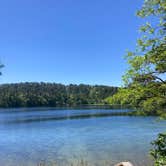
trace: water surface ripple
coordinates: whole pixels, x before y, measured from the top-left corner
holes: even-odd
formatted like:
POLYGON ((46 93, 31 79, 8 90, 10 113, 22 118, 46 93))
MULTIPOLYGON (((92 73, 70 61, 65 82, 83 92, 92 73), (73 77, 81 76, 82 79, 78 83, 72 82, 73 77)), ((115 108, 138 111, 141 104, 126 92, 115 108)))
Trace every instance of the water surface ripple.
POLYGON ((76 164, 83 159, 93 165, 112 165, 123 160, 130 160, 137 166, 147 166, 151 164, 148 154, 150 147, 150 143, 157 135, 160 132, 166 131, 166 121, 157 121, 155 117, 140 117, 118 116, 113 116, 116 112, 120 113, 130 111, 127 110, 94 109, 72 109, 74 110, 66 109, 39 109, 18 109, 0 110, 0 165, 5 166, 36 166, 39 161, 43 160, 48 163, 56 163, 58 165, 69 165, 72 163, 76 164))

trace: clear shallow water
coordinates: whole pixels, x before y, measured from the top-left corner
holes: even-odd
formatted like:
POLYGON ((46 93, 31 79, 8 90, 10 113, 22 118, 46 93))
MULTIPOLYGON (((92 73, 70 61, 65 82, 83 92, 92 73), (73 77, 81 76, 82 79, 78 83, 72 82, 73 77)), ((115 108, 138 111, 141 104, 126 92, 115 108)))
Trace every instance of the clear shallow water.
POLYGON ((112 165, 123 160, 130 160, 137 166, 147 166, 152 164, 148 156, 148 152, 150 148, 150 143, 157 135, 160 132, 166 131, 166 121, 156 121, 156 117, 139 117, 117 116, 111 116, 115 111, 120 112, 129 110, 90 109, 92 110, 85 109, 71 110, 60 109, 58 110, 44 108, 46 109, 18 109, 0 110, 0 166, 36 166, 39 161, 44 160, 48 163, 57 163, 57 165, 69 165, 72 163, 77 164, 82 159, 91 164, 101 165, 99 166, 112 165))

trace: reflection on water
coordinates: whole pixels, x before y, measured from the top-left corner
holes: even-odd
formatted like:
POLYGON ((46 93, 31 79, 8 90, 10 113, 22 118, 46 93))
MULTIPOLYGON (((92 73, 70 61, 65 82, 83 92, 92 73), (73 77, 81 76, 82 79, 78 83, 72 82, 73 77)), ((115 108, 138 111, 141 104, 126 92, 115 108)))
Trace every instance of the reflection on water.
POLYGON ((37 108, 35 108, 30 109, 30 110, 26 108, 22 109, 7 109, 6 112, 1 110, 0 123, 4 124, 5 123, 24 123, 33 122, 46 121, 57 120, 76 119, 80 119, 89 118, 102 117, 107 116, 122 115, 130 111, 131 110, 125 109, 116 109, 112 110, 108 109, 89 109, 81 110, 83 109, 78 110, 68 109, 49 109, 41 108, 41 110, 37 108))
POLYGON ((99 165, 112 165, 123 160, 129 160, 138 166, 146 166, 150 163, 148 155, 148 151, 150 147, 150 143, 156 136, 160 132, 166 130, 166 121, 158 121, 153 117, 144 117, 112 116, 112 114, 126 112, 129 110, 92 109, 90 110, 86 109, 70 110, 60 109, 55 109, 24 109, 24 111, 18 110, 5 110, 0 111, 0 165, 7 166, 36 166, 39 161, 43 160, 49 163, 56 163, 60 165, 67 165, 70 163, 76 163, 82 159, 83 159, 89 163, 99 165))

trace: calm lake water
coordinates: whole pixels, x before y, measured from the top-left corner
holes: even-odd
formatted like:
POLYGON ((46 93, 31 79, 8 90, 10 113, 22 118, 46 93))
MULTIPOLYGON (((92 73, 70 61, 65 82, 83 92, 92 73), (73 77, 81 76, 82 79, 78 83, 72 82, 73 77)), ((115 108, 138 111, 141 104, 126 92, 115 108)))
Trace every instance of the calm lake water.
POLYGON ((29 109, 23 108, 25 109, 0 109, 0 166, 36 166, 41 160, 51 165, 56 162, 57 165, 61 166, 71 165, 72 162, 76 166, 82 159, 90 164, 100 166, 113 165, 118 162, 124 160, 129 160, 137 166, 145 166, 152 165, 148 155, 148 152, 151 147, 150 142, 155 139, 158 133, 161 132, 166 131, 166 121, 159 121, 154 117, 140 117, 118 116, 111 116, 116 112, 129 111, 127 110, 95 109, 57 109, 41 108, 29 109))

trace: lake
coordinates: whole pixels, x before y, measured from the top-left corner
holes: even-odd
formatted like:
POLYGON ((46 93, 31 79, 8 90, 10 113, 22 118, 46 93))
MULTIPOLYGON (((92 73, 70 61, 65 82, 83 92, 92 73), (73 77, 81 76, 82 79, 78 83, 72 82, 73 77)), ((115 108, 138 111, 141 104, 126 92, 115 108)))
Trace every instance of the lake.
POLYGON ((82 159, 90 165, 103 166, 112 165, 123 160, 129 160, 135 164, 135 166, 148 166, 152 163, 149 157, 148 152, 151 147, 150 142, 155 139, 158 133, 161 132, 166 131, 166 121, 159 121, 154 117, 141 117, 119 116, 112 116, 116 113, 131 111, 126 109, 95 109, 97 108, 89 109, 69 109, 65 108, 61 109, 56 108, 22 108, 20 109, 0 109, 0 166, 37 166, 39 162, 46 163, 50 166, 54 164, 61 166, 72 165, 78 165, 78 163, 82 163, 82 159))

